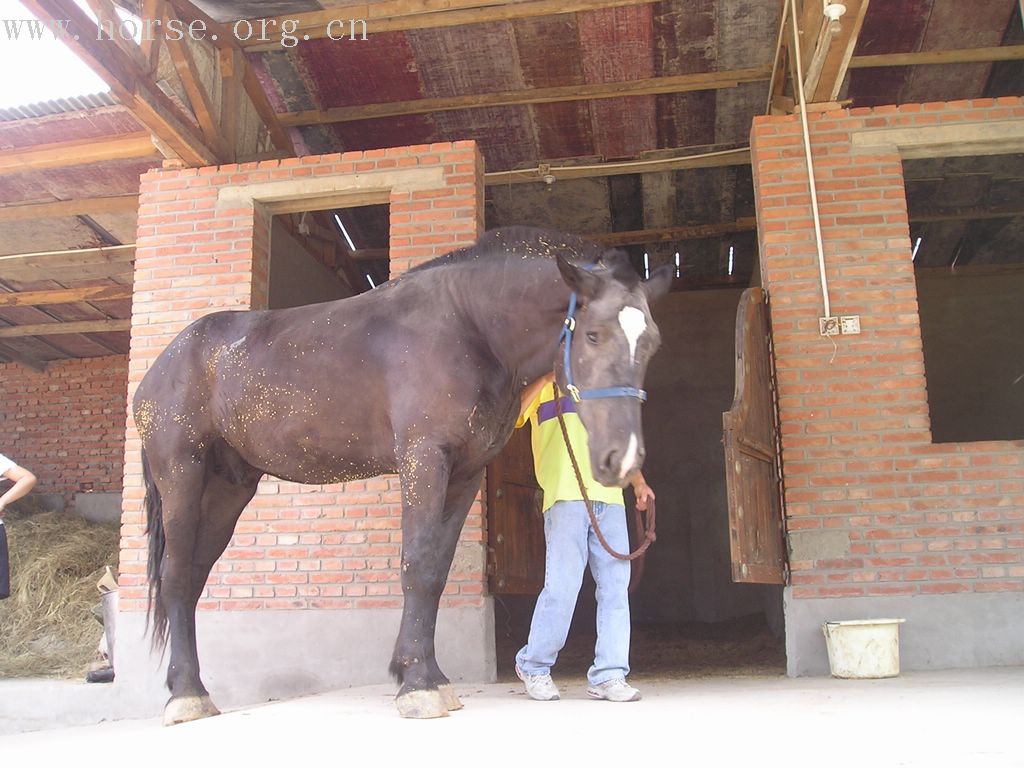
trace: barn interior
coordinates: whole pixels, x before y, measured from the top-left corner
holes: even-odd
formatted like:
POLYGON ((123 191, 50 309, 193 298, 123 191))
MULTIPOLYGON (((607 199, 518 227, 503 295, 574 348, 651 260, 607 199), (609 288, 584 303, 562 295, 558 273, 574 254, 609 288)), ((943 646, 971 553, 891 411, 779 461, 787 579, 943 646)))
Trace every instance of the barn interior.
MULTIPOLYGON (((736 669, 754 654, 761 669, 783 672, 779 586, 734 583, 730 575, 720 417, 733 400, 736 308, 742 288, 758 282, 754 185, 746 146, 755 116, 792 109, 791 54, 776 60, 785 3, 687 0, 500 4, 457 2, 445 10, 413 13, 386 2, 361 4, 371 35, 327 40, 324 21, 347 16, 349 9, 311 0, 170 2, 171 13, 227 23, 272 16, 301 20, 312 39, 290 47, 255 36, 238 44, 272 111, 274 123, 244 152, 212 153, 217 162, 474 139, 486 160, 486 227, 523 223, 571 231, 626 250, 640 273, 668 264, 676 270, 675 291, 654 311, 665 341, 649 372, 646 418, 650 481, 658 496, 658 537, 634 597, 636 674, 736 669)), ((137 228, 138 175, 166 160, 153 119, 108 94, 0 110, 0 255, 19 255, 0 268, 0 360, 40 369, 65 359, 125 354, 128 350, 132 257, 137 228)), ((991 438, 1024 435, 1020 393, 1024 383, 1009 361, 1022 359, 1019 335, 1024 186, 1018 157, 907 160, 907 182, 924 329, 930 395, 951 403, 933 408, 937 440, 965 440, 961 418, 979 399, 974 389, 943 390, 961 378, 964 357, 980 333, 1000 341, 970 386, 986 387, 991 438)), ((827 70, 808 101, 855 107, 1019 95, 1024 76, 1024 34, 1017 0, 978 0, 968 14, 954 0, 852 0, 838 33, 829 30, 825 46, 853 51, 845 66, 827 70)), ((275 215, 271 259, 271 307, 293 306, 363 292, 387 279, 387 206, 275 215)), ((145 78, 187 116, 201 112, 193 86, 217 67, 213 49, 195 45, 189 58, 165 45, 157 50, 145 78)), ((508 674, 509 652, 524 641, 533 597, 498 593, 495 612, 499 671, 508 674)), ((593 627, 592 589, 585 586, 566 656, 585 665, 593 627)), ((806 60, 813 59, 822 26, 819 0, 798 2, 806 60)), ((149 2, 115 0, 124 14, 142 14, 149 2)), ((36 0, 25 7, 43 10, 62 4, 36 0)))

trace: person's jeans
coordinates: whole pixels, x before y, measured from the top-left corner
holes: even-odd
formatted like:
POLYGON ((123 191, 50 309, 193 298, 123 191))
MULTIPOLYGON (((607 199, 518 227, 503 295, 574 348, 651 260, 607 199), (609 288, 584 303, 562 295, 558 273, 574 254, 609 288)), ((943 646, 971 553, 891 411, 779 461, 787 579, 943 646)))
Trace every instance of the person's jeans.
MULTIPOLYGON (((536 603, 527 644, 516 654, 516 664, 526 674, 544 674, 549 672, 566 640, 587 563, 596 582, 597 616, 597 638, 594 662, 587 675, 590 684, 595 685, 617 678, 625 678, 629 672, 630 620, 628 590, 631 569, 629 562, 614 558, 604 550, 591 526, 585 503, 581 501, 558 501, 545 512, 546 567, 544 587, 536 603)), ((622 553, 630 551, 625 513, 623 505, 593 502, 594 512, 603 535, 611 548, 622 553)))

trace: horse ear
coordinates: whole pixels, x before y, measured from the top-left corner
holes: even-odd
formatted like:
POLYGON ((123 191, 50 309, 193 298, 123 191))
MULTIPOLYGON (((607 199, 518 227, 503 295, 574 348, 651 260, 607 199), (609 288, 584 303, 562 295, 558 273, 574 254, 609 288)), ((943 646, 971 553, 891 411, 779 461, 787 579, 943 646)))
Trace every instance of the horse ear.
POLYGON ((594 299, 601 289, 602 282, 599 276, 588 270, 576 265, 562 254, 557 254, 557 260, 558 266, 564 280, 569 286, 574 291, 581 297, 594 299))
POLYGON ((651 274, 650 278, 642 283, 645 292, 647 296, 648 303, 654 302, 661 298, 668 293, 671 287, 673 278, 673 267, 670 265, 666 265, 657 269, 651 274))

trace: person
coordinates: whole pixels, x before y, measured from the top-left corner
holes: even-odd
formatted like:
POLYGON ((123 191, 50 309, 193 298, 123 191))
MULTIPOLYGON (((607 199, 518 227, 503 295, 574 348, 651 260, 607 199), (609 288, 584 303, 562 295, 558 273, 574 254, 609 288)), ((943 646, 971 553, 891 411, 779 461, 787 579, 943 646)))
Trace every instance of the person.
MULTIPOLYGON (((588 564, 596 584, 597 614, 597 638, 594 661, 587 673, 589 697, 616 702, 638 701, 642 694, 626 681, 629 671, 630 620, 628 590, 631 569, 629 562, 613 557, 602 547, 592 527, 583 497, 567 450, 557 416, 553 373, 530 384, 521 395, 522 408, 517 428, 529 421, 536 476, 545 496, 543 501, 546 562, 544 585, 535 606, 527 643, 515 656, 516 674, 523 681, 529 698, 540 701, 559 700, 559 691, 549 673, 565 643, 585 570, 588 564)), ((622 488, 602 486, 592 476, 586 432, 570 397, 562 396, 562 410, 569 438, 600 528, 610 547, 621 553, 630 551, 622 488)), ((656 497, 639 470, 630 480, 640 511, 656 497)))
POLYGON ((15 501, 23 497, 35 486, 37 479, 33 473, 17 464, 12 460, 0 453, 0 477, 10 480, 14 483, 7 491, 0 496, 0 518, 2 518, 6 507, 15 501))
POLYGON ((10 594, 10 566, 6 531, 3 521, 4 512, 7 506, 26 495, 36 483, 36 476, 0 453, 0 478, 5 478, 14 482, 13 486, 0 496, 0 599, 6 599, 10 594))

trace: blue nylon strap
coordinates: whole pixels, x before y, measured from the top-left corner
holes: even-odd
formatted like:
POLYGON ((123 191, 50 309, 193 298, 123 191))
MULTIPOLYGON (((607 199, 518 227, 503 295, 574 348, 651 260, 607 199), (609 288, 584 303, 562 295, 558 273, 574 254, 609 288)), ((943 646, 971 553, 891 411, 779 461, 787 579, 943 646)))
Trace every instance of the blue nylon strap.
POLYGON ((559 341, 564 342, 563 369, 566 380, 566 388, 573 401, 597 399, 615 397, 635 397, 644 403, 647 399, 647 394, 645 390, 633 387, 619 386, 581 391, 574 385, 571 367, 571 344, 575 327, 575 313, 578 301, 577 294, 572 292, 570 298, 567 315, 562 328, 559 341))

